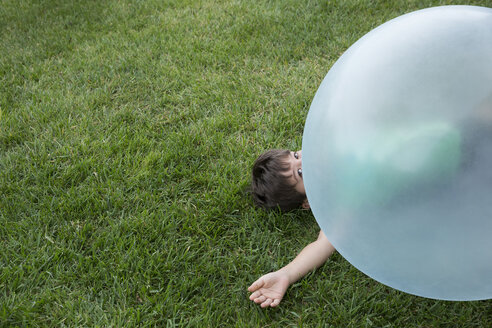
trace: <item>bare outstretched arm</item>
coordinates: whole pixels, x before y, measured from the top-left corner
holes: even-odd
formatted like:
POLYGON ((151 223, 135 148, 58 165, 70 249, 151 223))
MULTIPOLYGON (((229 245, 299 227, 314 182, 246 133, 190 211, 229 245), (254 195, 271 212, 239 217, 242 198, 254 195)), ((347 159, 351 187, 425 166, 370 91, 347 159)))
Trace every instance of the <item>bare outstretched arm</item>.
POLYGON ((251 292, 250 299, 262 307, 274 307, 278 305, 282 299, 288 287, 311 271, 322 265, 330 256, 335 249, 321 230, 317 239, 308 245, 298 254, 294 260, 284 267, 277 271, 269 273, 261 277, 247 289, 251 292))

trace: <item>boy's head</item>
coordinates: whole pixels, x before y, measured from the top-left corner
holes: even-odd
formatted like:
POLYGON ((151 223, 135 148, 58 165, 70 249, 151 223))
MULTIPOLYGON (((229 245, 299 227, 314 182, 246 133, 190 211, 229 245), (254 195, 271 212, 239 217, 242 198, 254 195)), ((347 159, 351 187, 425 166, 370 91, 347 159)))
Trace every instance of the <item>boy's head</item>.
POLYGON ((267 209, 271 209, 279 207, 282 211, 288 211, 300 207, 309 208, 304 187, 302 176, 302 151, 293 152, 288 150, 280 150, 276 149, 267 151, 258 157, 253 166, 251 187, 254 200, 257 205, 267 209))

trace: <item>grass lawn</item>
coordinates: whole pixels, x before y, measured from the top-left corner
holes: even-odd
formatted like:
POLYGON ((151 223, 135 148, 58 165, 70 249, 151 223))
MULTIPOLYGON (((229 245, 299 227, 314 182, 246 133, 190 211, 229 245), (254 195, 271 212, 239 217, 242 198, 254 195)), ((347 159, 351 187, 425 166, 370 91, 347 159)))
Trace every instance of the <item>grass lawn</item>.
POLYGON ((277 309, 262 309, 248 300, 247 288, 258 276, 286 265, 308 243, 315 239, 319 228, 310 212, 270 213, 255 208, 247 192, 251 166, 256 156, 267 148, 300 148, 304 122, 312 99, 323 77, 341 54, 362 35, 391 18, 418 9, 445 4, 468 4, 490 6, 490 1, 261 0, 257 1, 127 0, 0 0, 0 326, 207 327, 492 327, 492 302, 444 302, 407 295, 382 285, 363 275, 337 253, 323 266, 291 287, 277 309))

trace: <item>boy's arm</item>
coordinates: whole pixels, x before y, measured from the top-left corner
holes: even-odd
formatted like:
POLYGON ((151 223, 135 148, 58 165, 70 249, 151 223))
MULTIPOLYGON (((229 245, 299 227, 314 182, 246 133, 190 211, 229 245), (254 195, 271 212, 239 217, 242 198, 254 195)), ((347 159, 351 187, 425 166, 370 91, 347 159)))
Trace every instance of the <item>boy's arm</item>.
POLYGON ((286 266, 279 270, 285 273, 289 278, 289 284, 292 284, 304 276, 309 272, 321 266, 331 255, 335 249, 321 230, 316 241, 308 245, 299 253, 295 259, 286 266))
POLYGON ((305 247, 297 256, 294 260, 287 265, 276 272, 272 272, 261 277, 247 289, 251 292, 250 299, 256 303, 261 304, 261 308, 269 306, 274 307, 278 305, 283 297, 289 285, 295 282, 311 271, 322 265, 330 256, 335 250, 322 231, 320 231, 318 239, 305 247))

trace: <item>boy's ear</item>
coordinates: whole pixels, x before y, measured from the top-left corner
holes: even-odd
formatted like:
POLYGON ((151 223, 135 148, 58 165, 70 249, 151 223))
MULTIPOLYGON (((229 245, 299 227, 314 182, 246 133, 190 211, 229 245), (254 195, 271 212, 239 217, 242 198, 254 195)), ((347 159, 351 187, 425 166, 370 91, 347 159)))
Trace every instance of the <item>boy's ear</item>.
POLYGON ((303 201, 302 206, 302 208, 305 209, 310 209, 310 206, 307 198, 303 201))

